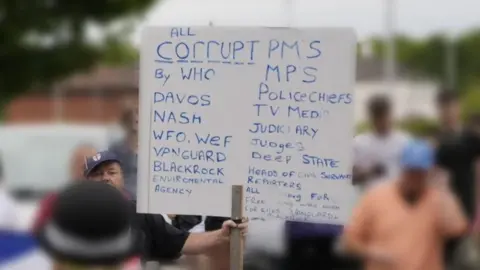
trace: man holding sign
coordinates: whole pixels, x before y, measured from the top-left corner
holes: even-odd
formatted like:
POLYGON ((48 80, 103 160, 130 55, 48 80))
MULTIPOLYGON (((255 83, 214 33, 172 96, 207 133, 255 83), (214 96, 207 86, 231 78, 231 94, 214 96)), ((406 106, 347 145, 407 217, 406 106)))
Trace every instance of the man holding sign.
MULTIPOLYGON (((209 254, 219 254, 218 251, 224 250, 228 250, 230 232, 231 228, 240 228, 244 235, 247 230, 247 222, 237 224, 231 220, 225 221, 220 229, 211 232, 201 233, 190 233, 177 229, 165 221, 162 215, 146 214, 136 213, 136 201, 131 201, 130 205, 132 218, 136 228, 143 232, 145 238, 143 260, 148 261, 155 261, 170 260, 178 258, 182 254, 188 255, 209 254)), ((119 189, 123 189, 123 173, 122 166, 118 158, 111 151, 98 152, 94 157, 87 158, 86 165, 85 175, 88 180, 107 183, 119 189)), ((222 255, 228 255, 221 252, 222 255)))
POLYGON ((354 200, 355 191, 351 184, 353 117, 356 47, 356 36, 350 28, 304 28, 180 27, 147 27, 142 34, 140 62, 138 204, 139 211, 147 213, 173 213, 222 217, 232 216, 233 208, 241 204, 232 191, 232 186, 244 186, 243 211, 253 220, 275 219, 282 222, 286 220, 341 226, 348 219, 354 200))

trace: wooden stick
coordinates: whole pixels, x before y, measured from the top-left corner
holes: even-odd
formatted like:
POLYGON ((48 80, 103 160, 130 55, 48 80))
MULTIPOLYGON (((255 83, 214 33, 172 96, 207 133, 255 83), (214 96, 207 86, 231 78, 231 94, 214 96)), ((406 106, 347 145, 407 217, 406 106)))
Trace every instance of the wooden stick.
MULTIPOLYGON (((243 270, 243 238, 241 234, 239 229, 232 229, 230 237, 230 270, 243 270)), ((232 207, 231 216, 232 220, 241 220, 243 217, 243 185, 232 185, 232 207)))

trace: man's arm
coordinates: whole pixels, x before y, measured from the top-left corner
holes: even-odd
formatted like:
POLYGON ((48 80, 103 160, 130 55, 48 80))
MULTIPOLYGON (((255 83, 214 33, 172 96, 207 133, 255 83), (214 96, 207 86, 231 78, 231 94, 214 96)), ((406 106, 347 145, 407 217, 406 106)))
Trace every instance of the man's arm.
POLYGON ((361 259, 373 260, 385 263, 391 263, 393 259, 386 250, 378 249, 369 243, 370 233, 374 220, 374 215, 372 207, 372 204, 375 203, 369 192, 362 199, 361 201, 354 211, 351 220, 345 228, 344 234, 341 240, 341 244, 345 251, 361 259))
POLYGON ((370 211, 368 203, 368 198, 364 197, 359 204, 354 210, 352 217, 350 221, 345 228, 344 233, 342 237, 342 243, 346 251, 351 254, 362 258, 366 257, 368 255, 366 254, 368 243, 368 228, 371 224, 372 220, 370 211))
MULTIPOLYGON (((146 215, 148 222, 146 229, 151 236, 151 250, 147 253, 156 258, 176 259, 180 254, 191 255, 205 254, 214 251, 218 248, 224 248, 228 246, 229 240, 230 228, 237 226, 233 221, 229 221, 225 222, 221 229, 209 232, 199 233, 190 233, 180 230, 165 222, 164 218, 160 215, 146 215)), ((246 231, 247 223, 243 223, 238 226, 243 232, 246 231)))
POLYGON ((244 222, 240 224, 237 224, 231 220, 226 220, 222 225, 221 229, 216 230, 208 232, 200 233, 191 233, 188 238, 183 248, 183 253, 189 255, 193 255, 213 253, 217 253, 222 250, 228 250, 228 246, 230 238, 230 232, 232 228, 237 228, 241 230, 242 235, 245 235, 248 227, 248 223, 244 222))
POLYGON ((215 248, 224 244, 228 243, 221 235, 221 230, 215 230, 217 231, 198 233, 191 233, 187 239, 183 248, 182 253, 186 255, 196 255, 208 253, 215 248))
POLYGON ((442 235, 446 238, 453 238, 461 236, 467 232, 468 228, 468 220, 466 216, 463 212, 457 198, 452 193, 447 190, 443 190, 441 194, 441 199, 442 203, 440 209, 440 231, 442 235))

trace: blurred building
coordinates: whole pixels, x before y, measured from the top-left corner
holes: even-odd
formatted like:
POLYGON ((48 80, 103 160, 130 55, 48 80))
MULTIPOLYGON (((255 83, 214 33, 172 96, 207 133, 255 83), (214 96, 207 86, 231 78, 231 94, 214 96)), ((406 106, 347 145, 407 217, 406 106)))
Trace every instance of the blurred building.
POLYGON ((5 120, 7 123, 30 122, 49 122, 57 120, 59 121, 83 123, 106 123, 117 120, 123 107, 129 103, 136 103, 138 94, 138 76, 137 67, 97 67, 85 73, 80 73, 65 79, 66 80, 57 83, 48 89, 34 89, 28 94, 20 97, 11 102, 6 110, 5 120))
POLYGON ((383 63, 375 59, 364 59, 360 58, 357 64, 357 82, 355 88, 355 122, 360 123, 367 120, 367 113, 365 105, 371 96, 378 94, 386 94, 390 95, 395 104, 394 119, 402 119, 412 115, 430 118, 435 118, 436 111, 435 106, 435 97, 438 90, 438 85, 433 81, 417 77, 405 70, 398 70, 397 76, 397 80, 393 89, 386 89, 383 77, 383 63))

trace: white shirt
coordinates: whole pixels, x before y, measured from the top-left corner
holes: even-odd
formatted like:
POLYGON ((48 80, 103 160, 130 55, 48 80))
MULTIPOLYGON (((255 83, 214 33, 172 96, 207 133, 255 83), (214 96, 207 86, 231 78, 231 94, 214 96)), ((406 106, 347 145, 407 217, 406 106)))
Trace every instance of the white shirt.
POLYGON ((14 200, 3 186, 0 185, 0 228, 3 229, 12 230, 16 230, 17 226, 16 205, 14 200))
POLYGON ((172 220, 168 217, 169 216, 165 214, 161 214, 165 221, 167 223, 171 225, 172 225, 172 220))
POLYGON ((393 131, 385 136, 381 136, 372 132, 369 132, 357 135, 354 139, 354 166, 360 169, 369 170, 377 164, 381 164, 385 166, 386 170, 386 176, 369 180, 369 185, 388 180, 394 180, 400 175, 400 162, 402 151, 409 141, 411 137, 408 134, 401 131, 393 131))

